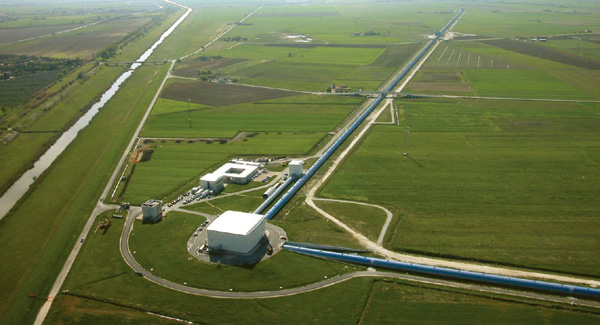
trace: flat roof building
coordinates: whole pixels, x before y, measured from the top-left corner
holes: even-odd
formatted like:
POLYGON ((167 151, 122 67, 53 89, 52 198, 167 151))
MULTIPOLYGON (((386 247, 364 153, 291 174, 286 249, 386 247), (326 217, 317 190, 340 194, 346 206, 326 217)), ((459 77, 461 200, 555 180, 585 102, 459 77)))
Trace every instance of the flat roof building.
POLYGON ((266 222, 263 215, 233 211, 226 211, 210 224, 206 230, 208 238, 208 247, 214 251, 220 251, 222 250, 242 254, 246 254, 252 251, 259 243, 265 235, 265 228, 266 222))
POLYGON ((211 174, 207 174, 200 178, 200 184, 202 189, 205 190, 211 190, 215 193, 217 193, 223 190, 224 188, 224 176, 216 173, 209 173, 211 174))
POLYGON ((303 174, 303 165, 305 163, 301 160, 292 160, 289 164, 289 170, 290 176, 294 176, 299 177, 303 174))
POLYGON ((162 220, 162 211, 163 201, 157 200, 147 200, 142 206, 143 222, 149 222, 153 223, 162 220))
POLYGON ((200 182, 202 189, 210 189, 216 193, 221 191, 224 187, 224 183, 248 184, 258 172, 260 168, 260 164, 251 162, 238 161, 237 163, 227 163, 222 166, 212 173, 204 175, 200 180, 200 182))

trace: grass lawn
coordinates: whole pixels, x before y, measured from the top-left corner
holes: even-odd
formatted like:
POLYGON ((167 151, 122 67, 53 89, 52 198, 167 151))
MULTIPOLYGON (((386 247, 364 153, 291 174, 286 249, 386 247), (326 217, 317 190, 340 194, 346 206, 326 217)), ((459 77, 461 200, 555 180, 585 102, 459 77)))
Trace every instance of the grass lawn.
POLYGON ((540 98, 563 99, 592 99, 594 98, 575 87, 569 84, 552 77, 550 74, 543 71, 533 70, 500 70, 466 69, 464 75, 474 89, 476 94, 480 96, 523 98, 540 98))
POLYGON ((403 126, 377 126, 325 187, 322 196, 389 204, 403 211, 392 245, 392 249, 430 255, 495 262, 541 269, 599 276, 597 251, 600 247, 600 204, 600 175, 597 168, 600 157, 598 132, 600 120, 596 105, 507 102, 485 102, 468 100, 456 102, 398 101, 403 112, 404 124, 410 126, 407 145, 408 157, 402 156, 404 140, 403 126))
MULTIPOLYGON (((360 103, 360 99, 354 98, 338 98, 304 95, 290 98, 284 98, 212 108, 204 108, 194 105, 190 107, 192 111, 185 111, 173 114, 156 115, 149 117, 142 131, 142 137, 184 137, 188 138, 215 137, 233 138, 239 131, 254 132, 328 132, 332 130, 360 103)), ((164 99, 157 103, 156 109, 160 111, 169 110, 173 107, 178 106, 187 107, 187 103, 167 100, 164 99)))
MULTIPOLYGON (((254 192, 244 193, 246 194, 226 197, 216 200, 208 201, 184 207, 185 209, 217 215, 229 210, 252 213, 257 208, 264 202, 262 194, 266 190, 262 189, 254 192)), ((265 184, 257 182, 263 186, 265 184)), ((240 188, 242 191, 244 188, 240 188)))
POLYGON ((139 263, 154 274, 177 283, 187 282, 189 286, 226 291, 230 289, 237 291, 260 291, 277 289, 281 287, 290 288, 316 282, 326 277, 331 277, 354 269, 336 262, 317 259, 287 251, 283 251, 260 263, 247 267, 239 267, 204 263, 193 257, 187 252, 187 242, 194 232, 205 219, 196 215, 177 212, 170 212, 162 222, 153 225, 137 223, 130 237, 131 250, 135 252, 134 256, 139 263), (302 274, 297 272, 298 268, 303 268, 302 274), (154 245, 147 245, 150 241, 154 245))
POLYGON ((386 213, 380 209, 373 207, 349 203, 320 201, 314 201, 318 206, 336 218, 373 241, 377 241, 383 226, 386 219, 386 213))
POLYGON ((302 155, 307 153, 324 137, 324 133, 291 133, 259 133, 247 136, 242 139, 225 143, 216 142, 210 143, 199 141, 191 143, 185 142, 178 143, 173 141, 157 142, 150 147, 154 151, 149 161, 137 163, 133 175, 129 175, 130 180, 127 188, 122 198, 133 203, 142 203, 151 198, 161 199, 173 193, 179 193, 184 186, 192 187, 197 186, 199 177, 205 174, 210 170, 219 166, 230 158, 249 155, 270 156, 302 155))
POLYGON ((599 320, 599 316, 593 314, 545 307, 524 303, 516 303, 502 299, 496 299, 479 295, 471 292, 441 287, 430 286, 401 281, 391 282, 375 280, 371 288, 370 294, 359 323, 364 324, 404 323, 409 324, 422 323, 431 324, 435 323, 454 324, 513 324, 517 323, 530 324, 562 324, 566 323, 589 324, 596 324, 599 320))

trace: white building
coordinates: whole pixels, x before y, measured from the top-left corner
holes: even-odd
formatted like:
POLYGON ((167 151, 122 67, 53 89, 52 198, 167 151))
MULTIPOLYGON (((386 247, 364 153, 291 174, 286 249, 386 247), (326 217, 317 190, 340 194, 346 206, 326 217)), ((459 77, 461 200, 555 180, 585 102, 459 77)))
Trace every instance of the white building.
POLYGON ((263 215, 232 211, 226 211, 210 224, 206 230, 208 238, 208 247, 212 250, 222 250, 237 253, 245 254, 250 252, 260 241, 265 235, 265 226, 266 222, 263 215))
POLYGON ((222 190, 224 186, 223 183, 229 183, 246 184, 252 180, 253 176, 257 174, 260 168, 260 164, 251 162, 239 163, 227 163, 222 166, 211 174, 204 175, 200 180, 201 186, 204 189, 211 189, 216 193, 222 190))
POLYGON ((162 217, 162 210, 163 202, 159 200, 147 200, 142 206, 143 222, 155 222, 159 221, 162 217))
POLYGON ((212 174, 207 174, 200 178, 200 184, 202 189, 205 190, 211 190, 215 193, 217 193, 224 189, 224 176, 216 173, 210 173, 212 174))
POLYGON ((289 170, 290 176, 295 176, 300 177, 303 173, 303 166, 304 162, 301 160, 292 160, 289 164, 289 170))

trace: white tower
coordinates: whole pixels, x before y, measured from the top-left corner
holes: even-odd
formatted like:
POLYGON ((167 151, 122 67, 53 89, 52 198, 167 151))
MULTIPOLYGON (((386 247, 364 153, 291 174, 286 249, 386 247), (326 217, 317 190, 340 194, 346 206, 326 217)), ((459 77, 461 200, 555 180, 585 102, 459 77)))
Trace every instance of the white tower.
POLYGON ((292 160, 289 164, 289 170, 290 176, 294 176, 298 177, 302 176, 303 172, 303 166, 304 162, 301 160, 292 160))

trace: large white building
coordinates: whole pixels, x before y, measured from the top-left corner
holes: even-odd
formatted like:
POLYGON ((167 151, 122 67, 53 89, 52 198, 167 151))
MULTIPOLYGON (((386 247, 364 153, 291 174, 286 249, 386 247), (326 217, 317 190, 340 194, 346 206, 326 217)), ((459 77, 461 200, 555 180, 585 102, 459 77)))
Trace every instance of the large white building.
POLYGON ((263 215, 232 211, 226 211, 210 224, 206 230, 208 238, 208 246, 211 250, 218 251, 226 251, 244 254, 249 253, 260 241, 265 235, 265 228, 266 222, 263 215))
POLYGON ((222 190, 224 186, 224 183, 229 183, 246 184, 252 180, 253 176, 257 174, 260 168, 260 164, 251 162, 239 161, 235 163, 227 163, 212 173, 204 175, 200 180, 201 189, 212 189, 215 193, 222 190))

